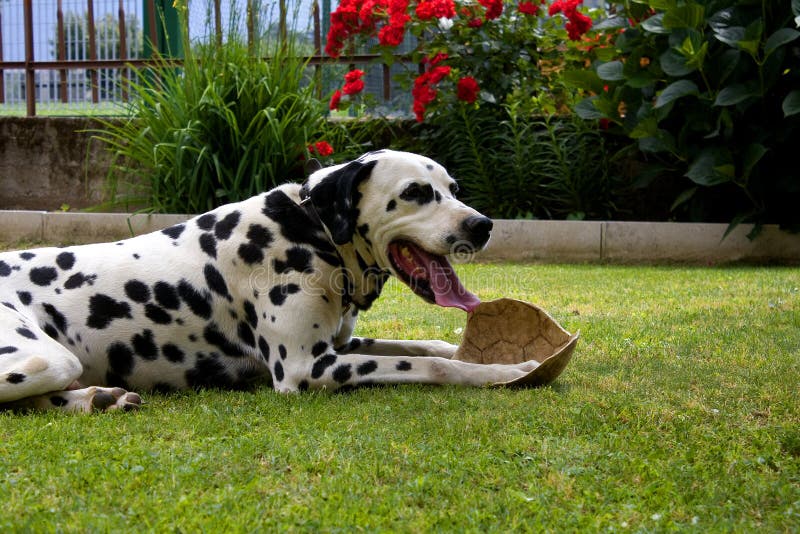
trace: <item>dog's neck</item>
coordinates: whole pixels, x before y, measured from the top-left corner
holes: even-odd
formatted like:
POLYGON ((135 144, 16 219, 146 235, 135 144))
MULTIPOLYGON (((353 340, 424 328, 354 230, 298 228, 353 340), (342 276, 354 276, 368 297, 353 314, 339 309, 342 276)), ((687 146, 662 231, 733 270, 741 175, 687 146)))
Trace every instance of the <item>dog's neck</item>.
POLYGON ((310 218, 323 229, 330 243, 335 247, 342 264, 341 270, 342 274, 338 286, 342 291, 342 301, 344 306, 354 305, 359 310, 367 310, 381 293, 383 286, 390 276, 390 272, 378 266, 371 249, 371 244, 366 236, 362 236, 359 230, 355 231, 352 241, 342 245, 335 244, 330 231, 322 221, 311 199, 307 181, 299 190, 300 206, 305 208, 310 218))

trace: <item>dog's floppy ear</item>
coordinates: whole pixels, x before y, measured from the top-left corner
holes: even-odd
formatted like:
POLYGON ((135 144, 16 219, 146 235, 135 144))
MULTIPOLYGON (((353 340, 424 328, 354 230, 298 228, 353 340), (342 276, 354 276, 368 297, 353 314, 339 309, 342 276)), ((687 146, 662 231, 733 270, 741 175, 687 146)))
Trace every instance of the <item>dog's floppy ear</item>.
POLYGON ((331 173, 320 181, 310 192, 311 201, 322 223, 328 228, 335 244, 341 245, 350 241, 354 233, 359 212, 358 205, 361 195, 358 190, 359 185, 369 177, 373 168, 378 163, 374 161, 366 162, 354 161, 331 173))

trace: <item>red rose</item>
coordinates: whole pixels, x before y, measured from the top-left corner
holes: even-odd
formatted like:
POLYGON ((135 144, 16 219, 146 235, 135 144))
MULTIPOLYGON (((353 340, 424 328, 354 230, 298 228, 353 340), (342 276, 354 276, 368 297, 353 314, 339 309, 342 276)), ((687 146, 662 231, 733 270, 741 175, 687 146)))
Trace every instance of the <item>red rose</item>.
POLYGON ((318 155, 321 157, 326 157, 332 155, 334 151, 333 147, 329 143, 325 141, 320 141, 308 146, 309 153, 313 155, 318 155))
POLYGON ((492 20, 498 18, 502 13, 503 8, 503 4, 502 0, 478 0, 478 2, 486 8, 486 12, 485 16, 486 20, 492 20))
POLYGON ((342 96, 342 92, 337 89, 333 94, 330 100, 329 105, 329 110, 335 110, 339 107, 342 96))
POLYGON ((364 82, 361 78, 365 72, 359 69, 354 69, 345 74, 345 84, 341 91, 347 95, 353 95, 362 91, 365 85, 364 82))
POLYGON ((479 90, 479 86, 476 80, 470 76, 465 76, 458 80, 457 85, 457 97, 458 99, 471 104, 475 102, 477 98, 479 90))
POLYGON ((524 0, 519 2, 518 7, 519 12, 526 15, 530 15, 534 16, 538 14, 539 5, 533 1, 529 0, 524 0))

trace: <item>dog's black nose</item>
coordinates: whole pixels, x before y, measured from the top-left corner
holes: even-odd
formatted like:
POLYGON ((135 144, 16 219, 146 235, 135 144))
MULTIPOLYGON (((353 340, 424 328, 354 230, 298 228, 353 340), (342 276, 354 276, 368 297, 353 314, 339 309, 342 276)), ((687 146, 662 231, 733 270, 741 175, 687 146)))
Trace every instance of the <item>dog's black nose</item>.
POLYGON ((480 248, 484 246, 489 239, 493 224, 492 220, 484 216, 472 216, 465 219, 462 223, 462 228, 467 234, 470 240, 476 248, 480 248))

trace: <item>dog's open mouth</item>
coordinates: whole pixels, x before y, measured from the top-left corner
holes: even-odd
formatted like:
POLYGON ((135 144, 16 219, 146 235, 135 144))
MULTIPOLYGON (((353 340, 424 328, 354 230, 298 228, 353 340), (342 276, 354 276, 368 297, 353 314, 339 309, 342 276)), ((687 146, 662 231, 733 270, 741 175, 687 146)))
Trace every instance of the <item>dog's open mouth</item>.
POLYGON ((470 312, 481 303, 478 297, 471 293, 462 285, 450 263, 445 257, 427 252, 409 241, 401 240, 391 241, 388 248, 389 257, 400 279, 410 287, 413 292, 429 302, 445 307, 454 307, 470 312))

